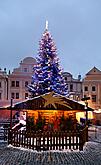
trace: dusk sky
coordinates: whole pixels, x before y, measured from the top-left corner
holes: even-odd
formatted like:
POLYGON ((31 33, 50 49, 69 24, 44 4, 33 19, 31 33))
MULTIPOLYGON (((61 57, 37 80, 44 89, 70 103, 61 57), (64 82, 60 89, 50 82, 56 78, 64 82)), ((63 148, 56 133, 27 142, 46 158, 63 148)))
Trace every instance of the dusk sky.
POLYGON ((91 69, 95 66, 99 69, 101 69, 101 0, 0 0, 0 68, 4 69, 6 66, 7 70, 11 70, 19 66, 20 61, 27 57, 31 56, 35 58, 37 56, 37 52, 39 47, 39 41, 45 29, 45 21, 48 20, 49 24, 49 30, 56 44, 58 55, 60 59, 60 63, 64 71, 70 72, 76 78, 80 73, 82 77, 91 69))

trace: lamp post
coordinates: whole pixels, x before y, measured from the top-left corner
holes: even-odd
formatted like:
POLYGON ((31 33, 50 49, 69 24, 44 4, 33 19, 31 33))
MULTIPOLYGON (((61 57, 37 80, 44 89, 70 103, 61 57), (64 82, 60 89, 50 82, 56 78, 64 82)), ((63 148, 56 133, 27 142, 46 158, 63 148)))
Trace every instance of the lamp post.
POLYGON ((10 129, 12 129, 12 110, 13 102, 13 98, 11 98, 11 102, 10 109, 10 129))

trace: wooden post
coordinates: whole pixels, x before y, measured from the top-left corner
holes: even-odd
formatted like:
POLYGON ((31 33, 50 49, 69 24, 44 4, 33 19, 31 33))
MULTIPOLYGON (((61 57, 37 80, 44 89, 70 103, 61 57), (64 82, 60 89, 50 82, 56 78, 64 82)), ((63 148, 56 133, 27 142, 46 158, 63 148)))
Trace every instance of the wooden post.
POLYGON ((86 127, 86 142, 88 142, 88 124, 86 127))
POLYGON ((12 129, 12 111, 13 99, 11 97, 11 104, 10 117, 10 129, 12 129))
POLYGON ((85 106, 86 111, 86 141, 88 141, 88 104, 87 100, 85 101, 86 107, 85 106))
POLYGON ((79 149, 80 151, 83 150, 83 140, 82 131, 80 131, 79 134, 79 149))
POLYGON ((12 130, 10 128, 8 131, 8 144, 12 144, 12 130))

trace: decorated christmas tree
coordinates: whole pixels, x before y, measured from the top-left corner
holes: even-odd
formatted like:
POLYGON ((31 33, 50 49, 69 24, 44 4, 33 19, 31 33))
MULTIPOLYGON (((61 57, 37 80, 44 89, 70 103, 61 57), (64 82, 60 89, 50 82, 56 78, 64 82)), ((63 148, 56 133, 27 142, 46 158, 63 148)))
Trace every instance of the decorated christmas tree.
POLYGON ((37 60, 37 64, 34 68, 34 75, 32 77, 32 83, 28 86, 29 90, 32 94, 32 96, 36 96, 40 95, 53 91, 56 93, 63 95, 67 95, 68 93, 66 84, 62 75, 62 70, 59 63, 59 59, 57 55, 57 50, 55 44, 49 31, 48 30, 48 24, 46 21, 46 28, 44 33, 43 33, 41 41, 39 43, 39 50, 37 60))

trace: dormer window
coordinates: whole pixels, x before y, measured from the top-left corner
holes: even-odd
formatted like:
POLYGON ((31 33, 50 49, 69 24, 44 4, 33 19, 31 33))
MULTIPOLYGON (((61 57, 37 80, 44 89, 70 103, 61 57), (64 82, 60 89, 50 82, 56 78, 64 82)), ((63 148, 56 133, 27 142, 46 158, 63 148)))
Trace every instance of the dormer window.
POLYGON ((65 77, 66 82, 67 81, 67 77, 65 77))

